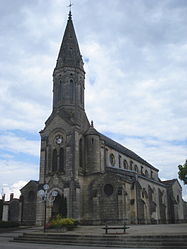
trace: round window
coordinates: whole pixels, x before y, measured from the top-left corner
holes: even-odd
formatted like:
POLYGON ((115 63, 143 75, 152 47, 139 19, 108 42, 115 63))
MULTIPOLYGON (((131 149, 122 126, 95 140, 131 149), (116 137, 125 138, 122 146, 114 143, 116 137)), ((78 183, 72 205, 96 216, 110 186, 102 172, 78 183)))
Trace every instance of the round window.
POLYGON ((110 156, 110 162, 113 167, 115 164, 115 158, 114 154, 111 153, 110 156))
POLYGON ((106 184, 104 187, 104 193, 108 196, 112 195, 114 190, 112 185, 110 184, 106 184))

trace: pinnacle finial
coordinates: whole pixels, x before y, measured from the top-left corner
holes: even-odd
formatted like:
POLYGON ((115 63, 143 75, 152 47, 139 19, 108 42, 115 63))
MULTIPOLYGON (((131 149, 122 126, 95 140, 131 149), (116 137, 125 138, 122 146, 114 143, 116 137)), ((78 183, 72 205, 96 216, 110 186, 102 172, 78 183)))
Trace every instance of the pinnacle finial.
POLYGON ((91 126, 94 127, 93 120, 91 122, 91 126))
POLYGON ((70 10, 69 12, 68 19, 71 20, 72 19, 72 15, 70 10))

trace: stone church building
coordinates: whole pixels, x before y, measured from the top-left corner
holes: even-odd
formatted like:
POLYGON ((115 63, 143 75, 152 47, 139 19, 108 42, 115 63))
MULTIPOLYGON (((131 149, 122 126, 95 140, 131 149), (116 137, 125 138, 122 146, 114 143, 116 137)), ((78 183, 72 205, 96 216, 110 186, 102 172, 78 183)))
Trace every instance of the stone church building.
POLYGON ((41 139, 40 171, 39 181, 31 181, 21 189, 21 199, 22 207, 21 222, 27 224, 43 224, 45 213, 45 204, 37 194, 46 182, 49 186, 48 193, 48 199, 46 202, 46 211, 47 221, 50 217, 60 214, 65 217, 71 217, 76 219, 85 224, 102 224, 106 222, 117 223, 121 223, 125 221, 128 223, 163 223, 184 221, 185 217, 184 212, 186 203, 182 199, 182 189, 177 179, 162 182, 159 178, 158 173, 159 170, 132 151, 100 133, 95 128, 92 121, 90 124, 85 111, 84 97, 85 87, 85 76, 84 65, 75 32, 70 11, 62 42, 53 74, 53 109, 51 115, 46 121, 44 129, 40 131, 41 139), (50 200, 51 194, 54 190, 58 193, 53 201, 50 200))

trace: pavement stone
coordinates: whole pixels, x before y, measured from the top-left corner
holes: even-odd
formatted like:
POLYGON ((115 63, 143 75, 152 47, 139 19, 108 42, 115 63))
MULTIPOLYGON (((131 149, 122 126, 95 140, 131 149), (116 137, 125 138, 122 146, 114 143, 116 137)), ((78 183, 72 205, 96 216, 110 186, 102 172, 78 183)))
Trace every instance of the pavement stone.
MULTIPOLYGON (((16 230, 6 233, 0 233, 0 249, 79 249, 83 248, 85 249, 89 248, 93 249, 97 249, 99 248, 97 247, 86 247, 79 246, 53 245, 26 243, 20 243, 10 242, 10 240, 14 237, 26 232, 31 233, 36 233, 40 232, 43 233, 43 228, 41 227, 33 227, 31 228, 24 228, 16 230)), ((187 223, 182 223, 184 224, 170 224, 148 225, 129 225, 131 229, 128 229, 127 235, 129 236, 146 235, 153 235, 157 236, 162 235, 187 235, 187 223)), ((80 226, 73 231, 69 231, 64 234, 90 235, 100 235, 104 234, 104 230, 101 228, 104 226, 80 226)), ((99 249, 106 249, 106 247, 100 247, 99 249)), ((110 249, 115 249, 112 247, 110 247, 110 249)), ((116 234, 116 231, 113 233, 112 234, 116 234)), ((143 248, 138 248, 141 249, 145 249, 143 248)), ((128 249, 130 248, 125 248, 128 249)))

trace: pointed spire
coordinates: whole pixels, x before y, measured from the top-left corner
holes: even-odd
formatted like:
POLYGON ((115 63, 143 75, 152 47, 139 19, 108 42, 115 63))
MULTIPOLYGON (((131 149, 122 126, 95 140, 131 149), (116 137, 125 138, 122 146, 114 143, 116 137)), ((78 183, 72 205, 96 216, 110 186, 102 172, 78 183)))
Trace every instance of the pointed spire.
POLYGON ((72 20, 72 17, 71 10, 69 11, 68 20, 72 20))
POLYGON ((57 70, 57 68, 68 67, 77 67, 83 70, 83 62, 78 43, 75 32, 72 20, 72 18, 71 9, 69 12, 68 19, 66 27, 63 38, 58 56, 56 67, 57 70))

